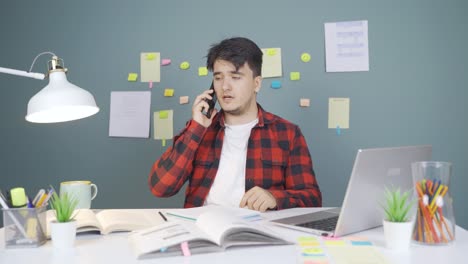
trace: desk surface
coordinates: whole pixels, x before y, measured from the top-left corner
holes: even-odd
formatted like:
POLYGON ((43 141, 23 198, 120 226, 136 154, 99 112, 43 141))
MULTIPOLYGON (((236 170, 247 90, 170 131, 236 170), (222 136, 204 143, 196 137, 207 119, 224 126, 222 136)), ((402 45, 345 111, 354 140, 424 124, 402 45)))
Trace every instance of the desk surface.
MULTIPOLYGON (((301 258, 297 245, 261 247, 230 248, 224 252, 194 255, 190 257, 179 257, 157 258, 140 261, 136 260, 129 247, 127 240, 127 233, 116 233, 108 235, 97 235, 89 234, 77 236, 77 240, 74 248, 67 251, 59 251, 53 248, 50 241, 38 248, 22 249, 5 249, 4 238, 4 231, 3 227, 0 231, 0 263, 69 263, 73 264, 86 263, 205 263, 301 263, 301 258)), ((412 244, 408 252, 395 252, 386 249, 382 228, 377 228, 354 234, 372 241, 376 248, 392 263, 425 263, 462 263, 468 249, 468 231, 457 226, 456 233, 456 241, 450 246, 424 246, 412 244)), ((296 215, 313 211, 318 208, 297 208, 263 214, 268 219, 274 219, 279 217, 296 215)), ((271 227, 287 239, 295 240, 301 236, 309 236, 310 234, 279 227, 271 227)))

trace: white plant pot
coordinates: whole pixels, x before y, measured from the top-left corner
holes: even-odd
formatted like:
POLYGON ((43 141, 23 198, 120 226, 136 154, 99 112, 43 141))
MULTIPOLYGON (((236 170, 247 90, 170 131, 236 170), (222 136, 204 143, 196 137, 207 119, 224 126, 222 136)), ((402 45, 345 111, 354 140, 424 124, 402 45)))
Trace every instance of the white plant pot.
POLYGON ((404 250, 408 250, 410 245, 414 222, 413 221, 405 222, 391 222, 384 220, 383 223, 384 235, 386 242, 387 248, 400 251, 404 250))
POLYGON ((55 248, 62 249, 66 249, 71 248, 74 246, 76 235, 77 224, 75 220, 63 223, 52 221, 50 226, 51 230, 51 237, 52 243, 55 248))

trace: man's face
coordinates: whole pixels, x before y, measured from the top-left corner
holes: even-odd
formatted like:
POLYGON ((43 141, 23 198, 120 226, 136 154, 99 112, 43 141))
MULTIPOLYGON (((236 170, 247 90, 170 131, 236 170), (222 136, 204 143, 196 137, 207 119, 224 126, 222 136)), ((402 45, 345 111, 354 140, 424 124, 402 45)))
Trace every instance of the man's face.
POLYGON ((226 114, 231 115, 239 116, 256 109, 256 92, 260 91, 261 83, 261 76, 253 77, 253 73, 248 64, 246 63, 237 70, 232 63, 224 60, 216 60, 213 67, 214 86, 217 97, 221 107, 225 112, 226 114))

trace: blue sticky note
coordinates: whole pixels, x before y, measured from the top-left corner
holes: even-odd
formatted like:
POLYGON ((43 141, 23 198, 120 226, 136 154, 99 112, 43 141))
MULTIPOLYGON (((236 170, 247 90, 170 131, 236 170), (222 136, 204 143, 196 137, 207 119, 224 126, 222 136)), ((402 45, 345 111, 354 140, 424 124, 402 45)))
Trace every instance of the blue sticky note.
POLYGON ((352 245, 355 246, 372 246, 372 242, 368 241, 351 241, 352 245))
POLYGON ((164 252, 167 251, 167 247, 162 247, 160 250, 160 252, 164 252))
POLYGON ((339 126, 337 126, 336 130, 336 134, 339 135, 341 134, 341 130, 339 126))
POLYGON ((271 84, 271 88, 276 89, 282 88, 281 87, 281 82, 279 81, 272 81, 271 84))

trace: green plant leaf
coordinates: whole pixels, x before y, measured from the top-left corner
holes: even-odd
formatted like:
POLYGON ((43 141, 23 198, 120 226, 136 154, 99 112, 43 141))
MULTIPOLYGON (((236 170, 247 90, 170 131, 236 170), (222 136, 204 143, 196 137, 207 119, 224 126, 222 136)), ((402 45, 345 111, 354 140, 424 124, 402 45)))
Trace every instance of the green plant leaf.
POLYGON ((55 191, 52 195, 51 202, 51 207, 54 211, 55 209, 56 218, 58 222, 68 222, 73 220, 75 215, 73 215, 75 209, 79 201, 72 196, 67 193, 64 193, 59 196, 55 191))
POLYGON ((410 190, 403 192, 398 188, 388 189, 386 186, 384 190, 385 204, 380 206, 384 209, 386 220, 393 222, 405 222, 409 220, 408 215, 409 212, 414 203, 410 198, 410 190))

